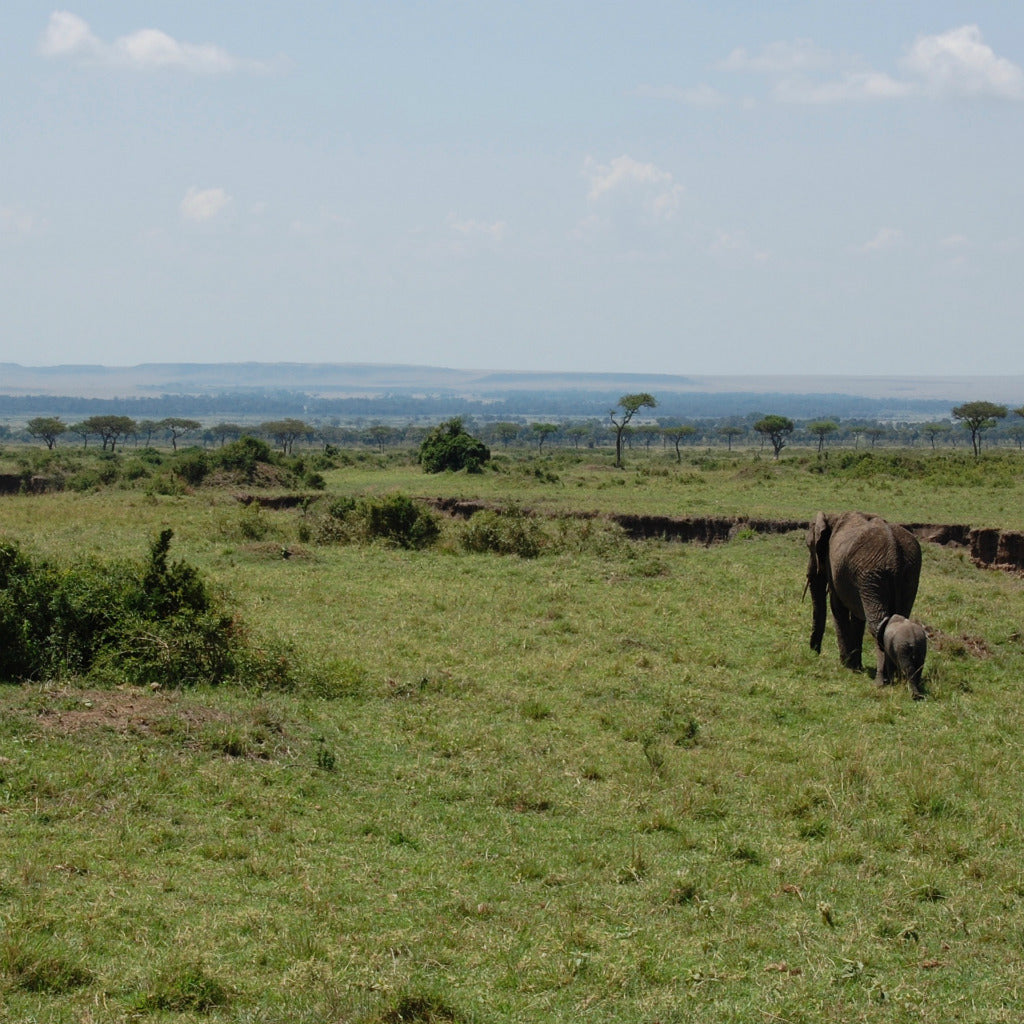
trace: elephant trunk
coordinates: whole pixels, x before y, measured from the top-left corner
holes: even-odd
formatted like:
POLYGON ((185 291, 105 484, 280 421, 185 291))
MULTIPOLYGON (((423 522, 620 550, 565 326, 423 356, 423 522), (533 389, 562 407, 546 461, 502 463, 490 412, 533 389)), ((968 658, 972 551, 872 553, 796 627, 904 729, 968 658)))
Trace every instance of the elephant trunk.
POLYGON ((826 605, 827 581, 823 574, 813 574, 809 572, 807 578, 807 586, 810 590, 812 598, 813 611, 812 630, 810 640, 810 648, 819 654, 826 624, 826 605))

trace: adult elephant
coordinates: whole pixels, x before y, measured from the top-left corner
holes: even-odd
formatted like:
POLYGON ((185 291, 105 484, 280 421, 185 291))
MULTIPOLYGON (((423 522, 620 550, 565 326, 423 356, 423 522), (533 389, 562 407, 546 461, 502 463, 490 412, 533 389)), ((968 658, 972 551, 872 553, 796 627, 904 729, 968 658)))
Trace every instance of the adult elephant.
POLYGON ((865 625, 875 641, 877 686, 890 682, 890 668, 882 645, 885 621, 894 614, 909 617, 917 593, 921 564, 920 543, 910 532, 877 516, 851 511, 839 513, 818 512, 806 533, 810 558, 807 571, 807 584, 813 598, 813 625, 809 646, 819 654, 826 621, 825 601, 828 596, 836 631, 841 662, 847 667, 859 670, 862 666, 862 645, 865 625))

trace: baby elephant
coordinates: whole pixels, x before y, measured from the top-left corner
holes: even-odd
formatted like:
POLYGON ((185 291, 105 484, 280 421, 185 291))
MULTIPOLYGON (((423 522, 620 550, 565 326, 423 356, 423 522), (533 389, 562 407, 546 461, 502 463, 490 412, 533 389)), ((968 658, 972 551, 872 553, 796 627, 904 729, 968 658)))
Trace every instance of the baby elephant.
POLYGON ((923 626, 897 613, 882 621, 878 634, 878 638, 885 655, 884 682, 890 683, 901 677, 908 681, 914 700, 923 698, 922 674, 927 650, 927 637, 923 626))

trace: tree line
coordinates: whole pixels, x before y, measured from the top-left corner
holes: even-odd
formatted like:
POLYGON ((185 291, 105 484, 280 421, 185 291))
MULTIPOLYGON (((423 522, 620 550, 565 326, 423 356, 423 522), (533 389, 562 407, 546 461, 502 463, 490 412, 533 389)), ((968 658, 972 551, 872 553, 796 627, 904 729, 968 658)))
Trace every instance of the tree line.
MULTIPOLYGON (((659 403, 650 393, 623 396, 606 417, 543 420, 529 417, 476 419, 459 418, 486 443, 505 449, 534 447, 539 454, 556 445, 578 449, 614 445, 617 464, 621 464, 623 449, 660 447, 672 450, 680 461, 684 446, 726 446, 752 443, 771 448, 776 459, 790 443, 812 446, 820 453, 832 445, 875 447, 880 443, 935 447, 969 443, 974 454, 980 453, 983 439, 1013 443, 1024 450, 1024 406, 1013 409, 986 401, 967 402, 952 408, 949 419, 917 423, 882 423, 874 420, 817 418, 798 421, 783 415, 754 413, 744 417, 691 419, 652 415, 659 403)), ((293 416, 249 425, 224 421, 207 426, 197 419, 182 417, 137 420, 125 415, 103 414, 68 423, 58 416, 39 416, 28 420, 20 437, 37 439, 53 450, 62 439, 75 438, 85 447, 94 442, 107 452, 129 444, 148 446, 168 442, 176 451, 180 442, 207 447, 221 446, 244 435, 263 437, 289 455, 298 446, 392 448, 418 446, 431 428, 411 423, 401 426, 377 422, 364 426, 342 424, 335 421, 311 423, 293 416)), ((17 438, 20 432, 0 426, 0 437, 17 438)))

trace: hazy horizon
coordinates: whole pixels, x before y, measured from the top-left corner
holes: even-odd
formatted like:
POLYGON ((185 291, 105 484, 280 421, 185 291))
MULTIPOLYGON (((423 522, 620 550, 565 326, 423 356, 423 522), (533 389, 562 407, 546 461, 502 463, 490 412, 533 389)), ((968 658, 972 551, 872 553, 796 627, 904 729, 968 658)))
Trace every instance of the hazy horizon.
POLYGON ((574 390, 591 392, 648 390, 665 394, 739 394, 844 395, 880 399, 961 402, 980 399, 1016 405, 1024 405, 1024 376, 951 376, 779 375, 681 375, 630 373, 555 372, 443 367, 377 363, 244 362, 228 363, 147 363, 130 366, 79 365, 29 366, 8 362, 0 363, 0 394, 75 395, 79 397, 143 396, 162 392, 183 394, 244 389, 278 389, 320 394, 451 393, 469 395, 498 392, 574 390))

